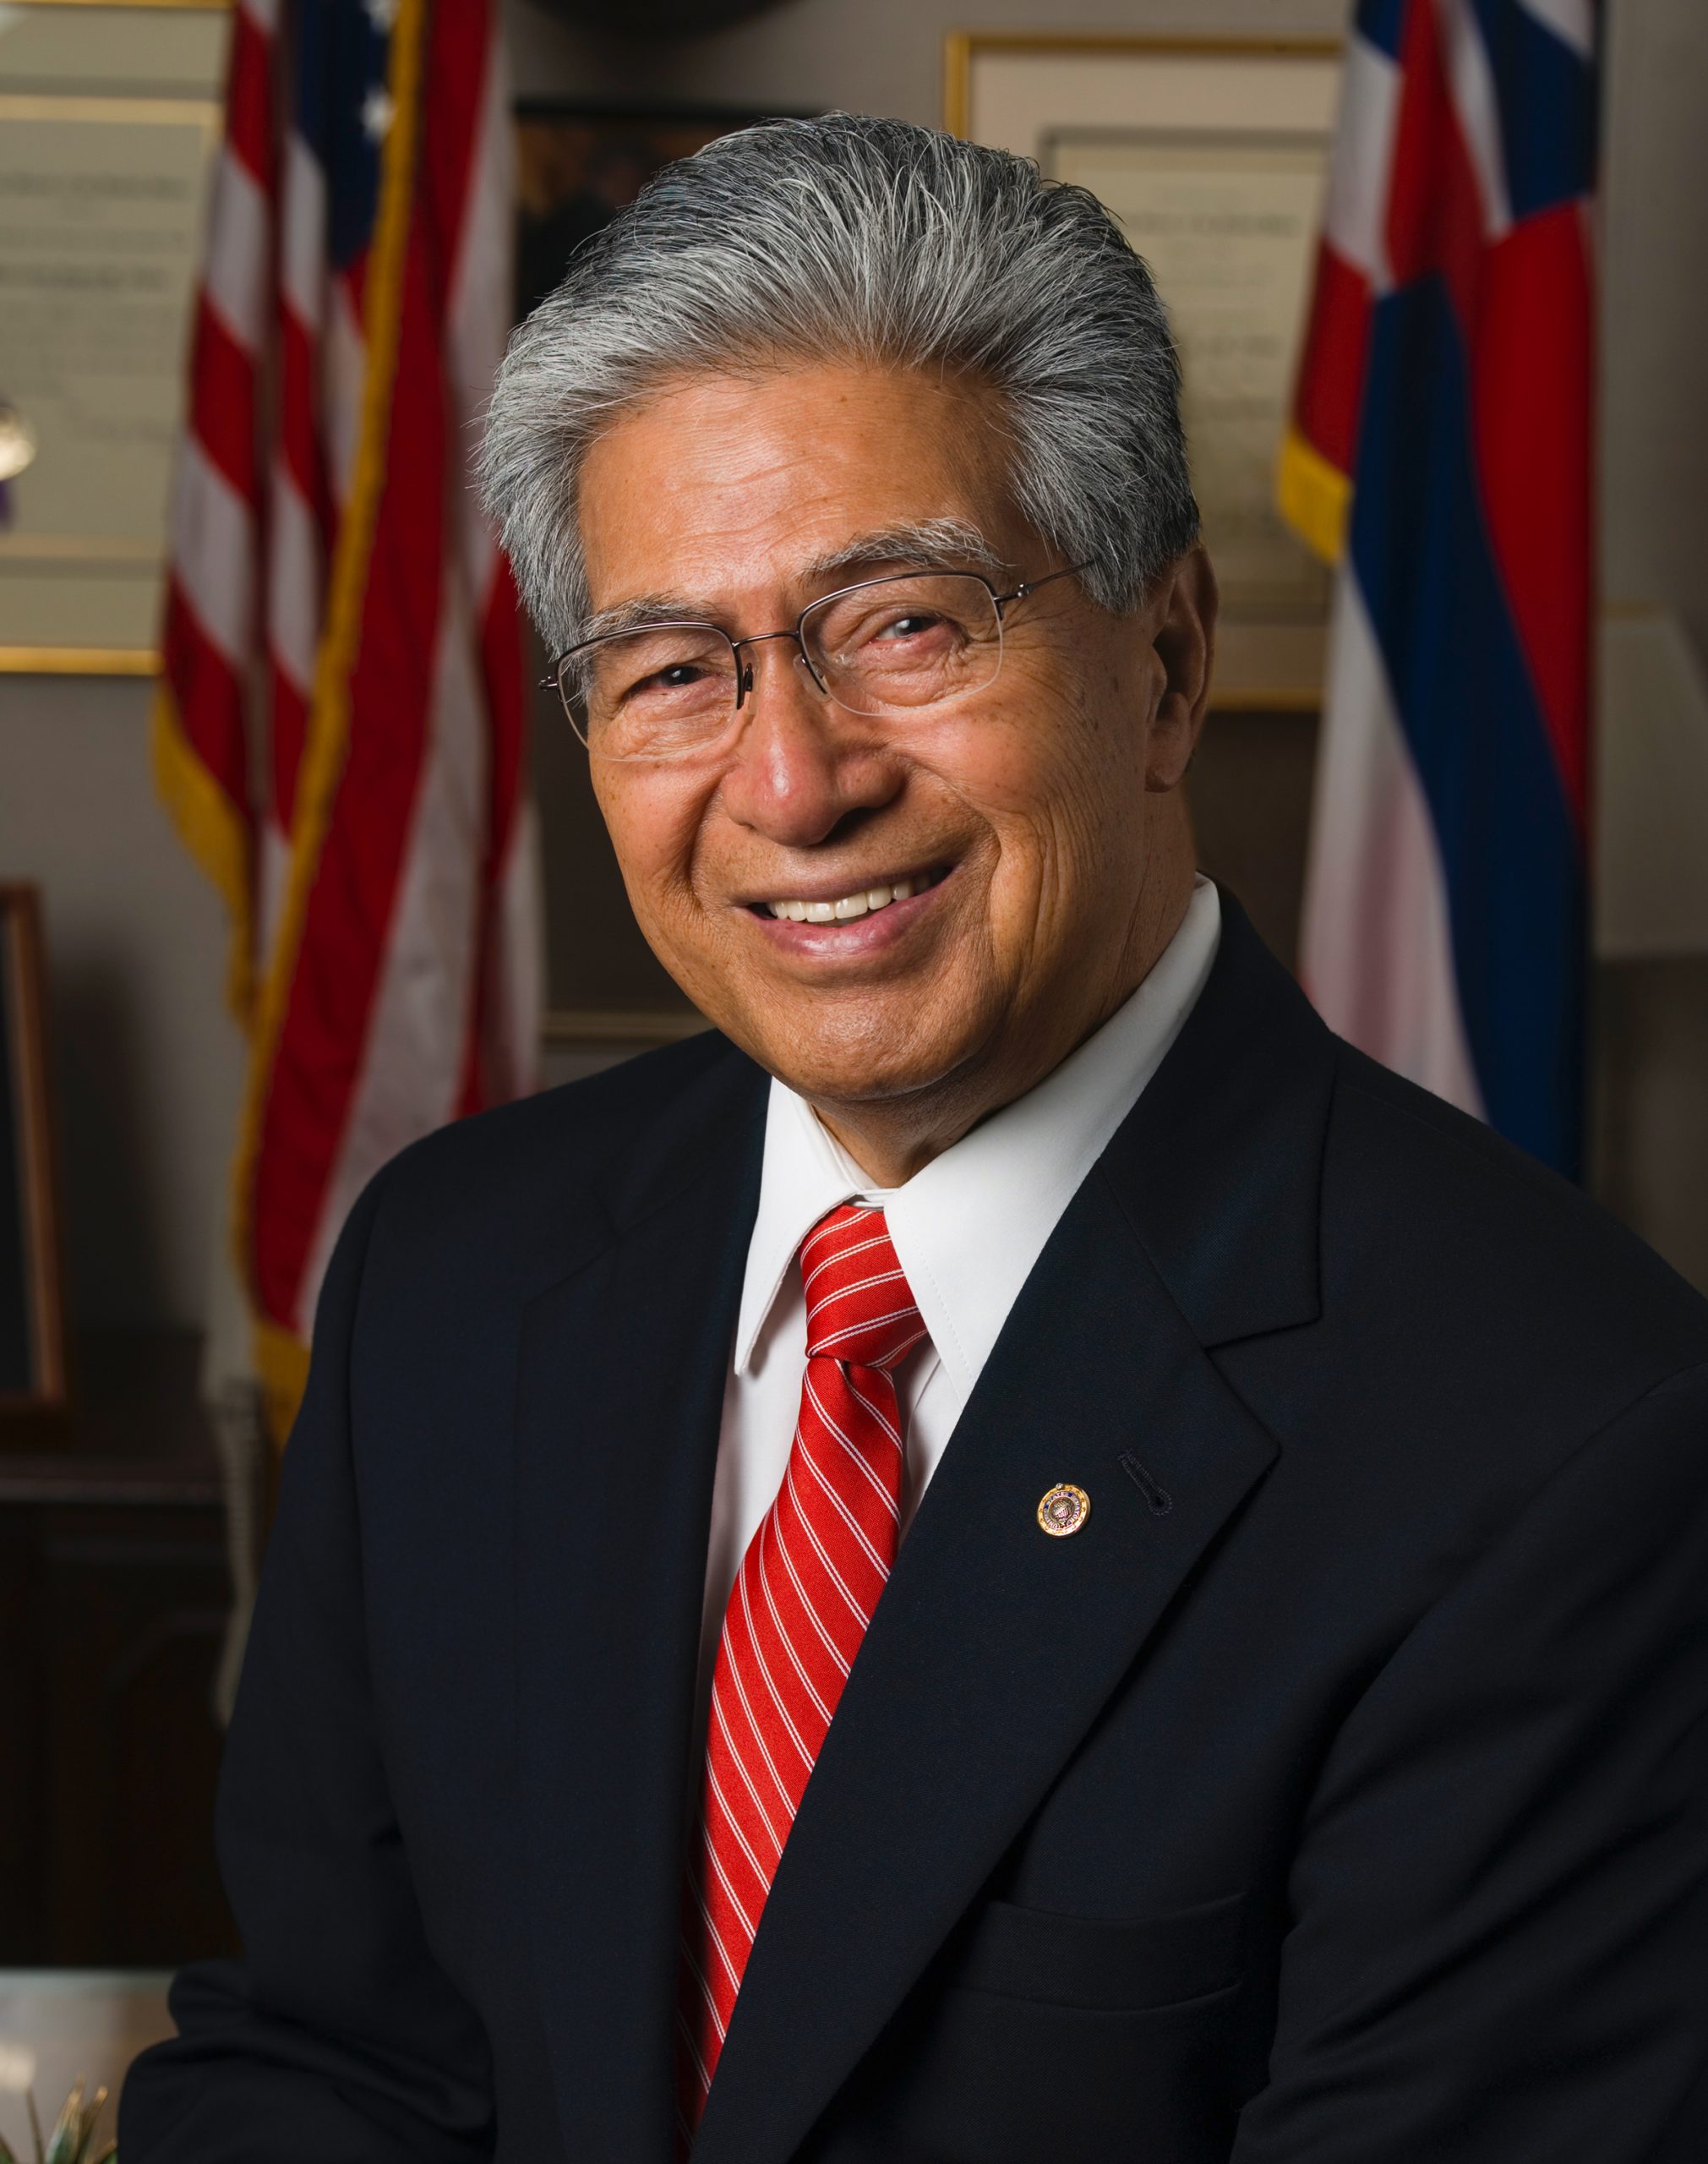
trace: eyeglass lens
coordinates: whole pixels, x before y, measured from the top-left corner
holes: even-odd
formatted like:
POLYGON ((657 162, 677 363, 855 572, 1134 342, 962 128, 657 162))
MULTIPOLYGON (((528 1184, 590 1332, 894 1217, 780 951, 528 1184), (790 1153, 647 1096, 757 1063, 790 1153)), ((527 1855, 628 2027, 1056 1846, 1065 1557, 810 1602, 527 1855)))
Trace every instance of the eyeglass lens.
MULTIPOLYGON (((799 626, 803 650, 815 674, 838 703, 859 714, 878 714, 928 708, 981 688, 996 676, 1001 659, 1001 617, 988 585, 969 574, 910 575, 866 583, 827 597, 805 612, 799 626)), ((715 626, 664 625, 606 636, 566 658, 558 683, 569 717, 590 749, 609 759, 668 758, 701 751, 717 740, 735 719, 741 660, 732 641, 715 626)))

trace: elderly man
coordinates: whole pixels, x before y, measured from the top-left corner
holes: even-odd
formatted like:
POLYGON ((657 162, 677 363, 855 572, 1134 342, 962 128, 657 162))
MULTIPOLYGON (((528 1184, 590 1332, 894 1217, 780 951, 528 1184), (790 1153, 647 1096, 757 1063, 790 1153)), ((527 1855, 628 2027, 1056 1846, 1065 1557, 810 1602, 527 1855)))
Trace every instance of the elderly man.
POLYGON ((750 130, 668 172, 588 250, 513 344, 492 410, 484 468, 644 931, 718 1033, 428 1140, 385 1172, 354 1212, 328 1282, 230 1748, 221 1839, 246 1961, 187 1972, 174 2000, 183 2036, 141 2063, 126 2096, 124 2164, 509 2160, 926 2164, 1623 2164, 1708 2154, 1708 1311, 1653 1258, 1551 1176, 1334 1040, 1194 858, 1181 789, 1209 692, 1216 588, 1195 529, 1167 331, 1147 273, 1094 201, 1012 157, 900 124, 838 117, 750 130))

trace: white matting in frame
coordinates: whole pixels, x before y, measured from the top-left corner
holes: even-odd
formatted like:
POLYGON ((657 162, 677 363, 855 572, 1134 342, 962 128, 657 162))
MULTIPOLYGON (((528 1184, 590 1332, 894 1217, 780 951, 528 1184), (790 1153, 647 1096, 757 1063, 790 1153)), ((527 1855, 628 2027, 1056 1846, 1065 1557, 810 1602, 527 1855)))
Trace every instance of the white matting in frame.
POLYGON ((1340 85, 1340 48, 1332 41, 956 33, 946 51, 946 123, 959 134, 1035 158, 1047 175, 1089 187, 1116 215, 1155 276, 1182 356, 1184 415, 1206 538, 1223 587, 1215 703, 1225 707, 1314 708, 1321 699, 1329 577, 1280 520, 1273 494, 1274 463, 1291 400, 1320 223, 1340 85))
POLYGON ((34 460, 5 485, 0 511, 0 670, 137 675, 155 668, 172 454, 184 407, 186 344, 204 243, 206 187, 219 138, 228 21, 225 0, 128 0, 128 4, 79 4, 79 0, 10 0, 0 8, 0 395, 34 441, 34 460))

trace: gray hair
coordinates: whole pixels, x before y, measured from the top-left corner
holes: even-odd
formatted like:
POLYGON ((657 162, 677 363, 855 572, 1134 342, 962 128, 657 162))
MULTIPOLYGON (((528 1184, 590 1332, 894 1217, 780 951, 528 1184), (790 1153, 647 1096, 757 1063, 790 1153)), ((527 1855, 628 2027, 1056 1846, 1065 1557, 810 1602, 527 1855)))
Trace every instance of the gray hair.
POLYGON ((1148 581, 1192 544, 1198 528, 1179 411, 1179 370, 1165 314, 1148 270, 1104 207, 1086 189, 1045 181, 1034 162, 908 123, 839 114, 767 123, 723 138, 663 171, 572 260, 565 280, 512 336, 488 413, 479 464, 486 502, 503 534, 531 614, 555 650, 584 637, 591 604, 576 513, 580 464, 592 438, 657 386, 686 376, 790 363, 854 362, 969 373, 1001 395, 1013 446, 1010 480, 1019 511, 1066 563, 1088 563, 1083 582, 1094 599, 1115 612, 1133 605, 1148 581))

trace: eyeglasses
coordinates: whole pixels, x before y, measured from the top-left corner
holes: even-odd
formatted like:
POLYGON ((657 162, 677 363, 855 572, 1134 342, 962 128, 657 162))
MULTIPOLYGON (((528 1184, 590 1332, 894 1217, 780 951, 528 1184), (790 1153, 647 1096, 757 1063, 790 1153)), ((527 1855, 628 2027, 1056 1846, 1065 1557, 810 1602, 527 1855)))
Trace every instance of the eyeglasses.
POLYGON ((743 650, 778 639, 795 642, 795 666, 805 669, 819 691, 850 712, 866 716, 913 713, 982 690, 996 678, 1002 662, 1004 610, 1050 583, 1089 568, 1083 564, 1061 568, 1001 594, 978 573, 915 572, 866 581, 819 598, 801 612, 794 628, 736 638, 712 624, 691 621, 654 623, 583 641, 559 657, 541 687, 555 687, 575 731, 589 751, 605 760, 663 762, 690 757, 718 749, 733 728, 754 685, 753 661, 743 650))

